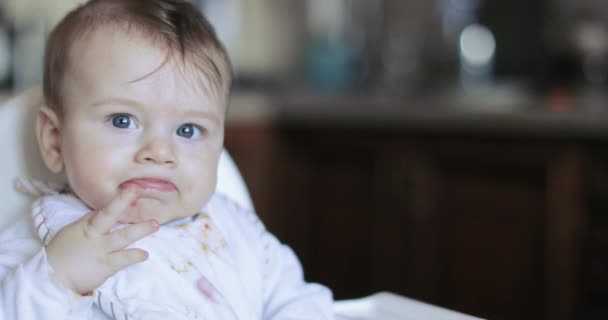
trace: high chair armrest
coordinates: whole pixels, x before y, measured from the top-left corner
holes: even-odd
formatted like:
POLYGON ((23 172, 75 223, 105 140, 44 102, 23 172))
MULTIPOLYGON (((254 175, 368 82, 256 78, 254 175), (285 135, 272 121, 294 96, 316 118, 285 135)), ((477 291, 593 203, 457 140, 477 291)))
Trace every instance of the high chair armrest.
POLYGON ((336 316, 336 320, 420 320, 424 319, 441 320, 469 320, 482 319, 473 316, 454 311, 388 292, 381 292, 362 298, 347 300, 339 300, 334 303, 333 308, 336 316))

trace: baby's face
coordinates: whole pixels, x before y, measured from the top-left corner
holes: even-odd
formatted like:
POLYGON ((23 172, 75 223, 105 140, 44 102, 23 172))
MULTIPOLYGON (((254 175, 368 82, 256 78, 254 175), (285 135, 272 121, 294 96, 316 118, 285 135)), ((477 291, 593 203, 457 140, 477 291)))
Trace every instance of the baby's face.
POLYGON ((65 79, 64 114, 61 124, 61 151, 67 176, 72 188, 83 201, 94 209, 103 208, 124 187, 138 188, 141 196, 121 219, 122 224, 154 219, 161 223, 195 214, 209 199, 215 188, 218 158, 223 146, 224 102, 208 97, 196 82, 187 78, 173 60, 166 61, 166 52, 144 38, 134 34, 101 28, 73 48, 72 64, 65 79))

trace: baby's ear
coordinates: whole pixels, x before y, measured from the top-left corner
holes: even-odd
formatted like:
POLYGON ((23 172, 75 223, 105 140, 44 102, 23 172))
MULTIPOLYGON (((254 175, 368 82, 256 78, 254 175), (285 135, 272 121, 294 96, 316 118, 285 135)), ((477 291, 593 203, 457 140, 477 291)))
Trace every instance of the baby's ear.
POLYGON ((45 105, 40 108, 37 114, 36 123, 36 135, 40 151, 42 158, 49 170, 55 173, 60 173, 63 169, 63 162, 61 150, 61 141, 60 122, 56 112, 47 106, 45 105))

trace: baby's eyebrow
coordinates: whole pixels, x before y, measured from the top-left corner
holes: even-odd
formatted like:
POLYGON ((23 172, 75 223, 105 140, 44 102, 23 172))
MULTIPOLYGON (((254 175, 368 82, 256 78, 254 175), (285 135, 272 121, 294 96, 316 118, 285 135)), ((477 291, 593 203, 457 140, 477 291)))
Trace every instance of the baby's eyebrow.
POLYGON ((192 118, 207 119, 217 124, 221 123, 220 122, 219 118, 216 113, 212 112, 197 110, 188 110, 190 111, 186 111, 183 113, 185 118, 192 118))
POLYGON ((105 105, 124 105, 136 107, 142 107, 142 104, 135 100, 124 98, 119 98, 114 97, 110 98, 107 98, 97 101, 92 104, 93 107, 97 107, 105 105))

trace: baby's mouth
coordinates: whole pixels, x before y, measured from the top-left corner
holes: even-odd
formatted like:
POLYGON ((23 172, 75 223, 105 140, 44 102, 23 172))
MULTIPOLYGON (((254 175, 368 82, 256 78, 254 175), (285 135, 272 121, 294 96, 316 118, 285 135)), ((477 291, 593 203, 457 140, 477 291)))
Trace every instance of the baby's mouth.
POLYGON ((175 184, 167 180, 162 179, 150 178, 136 178, 124 182, 120 184, 119 188, 123 189, 127 187, 134 187, 140 190, 140 191, 172 192, 177 190, 175 184))

